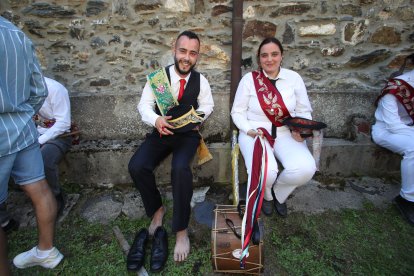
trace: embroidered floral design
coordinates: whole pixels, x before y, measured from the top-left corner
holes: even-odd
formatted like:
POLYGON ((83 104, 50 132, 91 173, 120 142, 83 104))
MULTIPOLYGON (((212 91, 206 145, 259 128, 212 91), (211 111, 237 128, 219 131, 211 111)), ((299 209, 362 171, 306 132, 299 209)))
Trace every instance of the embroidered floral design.
POLYGON ((266 94, 263 95, 263 99, 265 103, 270 107, 265 109, 267 110, 266 111, 273 116, 274 116, 277 118, 279 118, 283 116, 283 112, 280 105, 277 102, 278 98, 277 95, 274 95, 271 93, 266 94))
MULTIPOLYGON (((256 79, 259 85, 259 87, 257 90, 258 97, 261 97, 266 106, 264 109, 268 116, 272 117, 276 122, 282 123, 284 118, 287 117, 285 116, 283 108, 278 102, 279 99, 277 94, 272 92, 265 83, 263 79, 264 74, 260 72, 258 72, 256 79)), ((283 99, 279 100, 283 101, 283 99)))
POLYGON ((410 90, 410 88, 405 85, 405 83, 399 80, 395 79, 389 81, 381 94, 381 96, 385 95, 387 93, 393 94, 399 101, 404 107, 407 112, 411 118, 414 118, 414 90, 410 90))
POLYGON ((162 115, 164 116, 168 110, 179 104, 172 94, 170 85, 164 68, 159 69, 150 73, 147 77, 158 107, 162 115))
POLYGON ((168 123, 174 127, 174 129, 182 128, 183 127, 191 123, 201 123, 203 122, 203 118, 193 109, 195 108, 191 108, 191 110, 186 113, 178 118, 168 120, 168 123))
POLYGON ((163 94, 165 91, 165 86, 164 85, 160 85, 160 86, 156 88, 157 92, 161 94, 163 94))

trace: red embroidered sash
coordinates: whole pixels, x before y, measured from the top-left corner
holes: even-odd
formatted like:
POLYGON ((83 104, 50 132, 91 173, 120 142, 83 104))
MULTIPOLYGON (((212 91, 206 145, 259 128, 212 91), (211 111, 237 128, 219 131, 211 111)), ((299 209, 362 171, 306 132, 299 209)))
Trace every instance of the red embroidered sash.
POLYGON ((262 109, 267 117, 272 123, 278 127, 283 125, 283 120, 288 117, 290 117, 290 114, 283 101, 283 99, 280 93, 275 86, 272 85, 272 84, 264 74, 262 71, 257 71, 252 72, 254 83, 256 90, 257 96, 262 109))
POLYGON ((378 105, 379 100, 386 94, 390 94, 394 95, 397 99, 403 106, 414 122, 414 88, 403 80, 397 79, 390 79, 387 84, 381 92, 374 105, 378 105))
POLYGON ((273 147, 275 141, 265 128, 258 128, 265 134, 263 139, 259 135, 255 140, 253 154, 252 167, 246 195, 246 206, 242 224, 242 251, 240 264, 241 268, 245 268, 246 259, 248 255, 250 241, 252 237, 254 224, 256 223, 261 211, 263 200, 267 175, 268 165, 267 149, 264 145, 264 138, 269 142, 269 144, 273 147))

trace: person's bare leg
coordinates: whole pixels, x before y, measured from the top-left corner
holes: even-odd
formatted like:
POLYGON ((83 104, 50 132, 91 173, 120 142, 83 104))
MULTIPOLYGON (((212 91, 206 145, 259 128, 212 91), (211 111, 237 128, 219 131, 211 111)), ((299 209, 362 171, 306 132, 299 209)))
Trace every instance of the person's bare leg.
POLYGON ((7 245, 6 236, 2 228, 0 226, 0 275, 4 275, 6 276, 11 275, 9 267, 9 265, 7 257, 7 249, 6 251, 7 245))
POLYGON ((162 226, 163 222, 163 218, 165 214, 165 207, 161 206, 154 214, 152 218, 152 220, 148 230, 150 235, 152 235, 154 234, 157 227, 162 226))
POLYGON ((174 260, 177 262, 181 262, 187 259, 188 255, 190 251, 190 243, 188 235, 187 229, 183 230, 176 233, 176 242, 174 252, 174 260))
POLYGON ((37 220, 38 234, 38 250, 47 250, 53 247, 54 232, 56 216, 56 201, 45 179, 29 184, 20 186, 26 193, 32 201, 36 216, 37 220))

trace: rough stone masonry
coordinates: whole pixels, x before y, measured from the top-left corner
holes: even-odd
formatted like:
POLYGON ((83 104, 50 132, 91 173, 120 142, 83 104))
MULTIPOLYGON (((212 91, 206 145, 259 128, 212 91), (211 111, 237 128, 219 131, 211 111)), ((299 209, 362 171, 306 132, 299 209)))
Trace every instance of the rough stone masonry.
MULTIPOLYGON (((233 1, 226 0, 34 0, 0 0, 0 14, 13 22, 25 31, 35 43, 46 75, 63 83, 70 91, 73 117, 82 130, 82 138, 85 143, 120 145, 104 149, 108 152, 126 153, 125 161, 134 149, 125 150, 131 143, 135 145, 150 129, 139 120, 135 107, 146 80, 145 75, 154 69, 172 63, 171 47, 177 34, 187 28, 199 34, 202 42, 201 57, 198 69, 206 75, 211 84, 216 105, 215 112, 204 127, 203 134, 207 143, 229 143, 231 135, 229 109, 233 1)), ((373 119, 373 102, 384 83, 384 79, 399 68, 405 56, 414 52, 414 0, 364 0, 324 1, 246 0, 243 5, 243 73, 256 68, 255 51, 264 36, 275 36, 282 41, 286 51, 283 66, 297 71, 304 79, 314 109, 313 118, 326 122, 329 126, 325 135, 333 138, 355 138, 351 131, 361 125, 369 125, 373 119), (357 127, 352 122, 359 122, 357 127)), ((83 153, 72 159, 95 158, 90 148, 73 149, 83 153)), ((122 181, 128 181, 125 175, 122 181)))

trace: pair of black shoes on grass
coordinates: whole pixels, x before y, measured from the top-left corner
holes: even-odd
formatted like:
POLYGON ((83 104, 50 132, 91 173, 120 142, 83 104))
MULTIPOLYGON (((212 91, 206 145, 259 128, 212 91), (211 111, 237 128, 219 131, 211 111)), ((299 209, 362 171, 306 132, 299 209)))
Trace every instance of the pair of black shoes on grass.
MULTIPOLYGON (((166 262, 168 254, 168 238, 167 233, 164 227, 160 226, 155 230, 152 243, 150 264, 150 268, 151 272, 158 272, 162 270, 166 262)), ((146 244, 148 243, 149 237, 149 233, 147 229, 143 227, 136 235, 127 257, 127 269, 130 271, 138 271, 144 265, 145 259, 146 244)))
POLYGON ((274 192, 272 187, 271 193, 272 191, 272 194, 273 200, 268 201, 264 199, 263 198, 262 208, 262 212, 267 216, 271 216, 273 212, 273 207, 274 207, 276 211, 281 217, 286 218, 287 216, 287 207, 286 203, 281 203, 277 200, 274 192))

